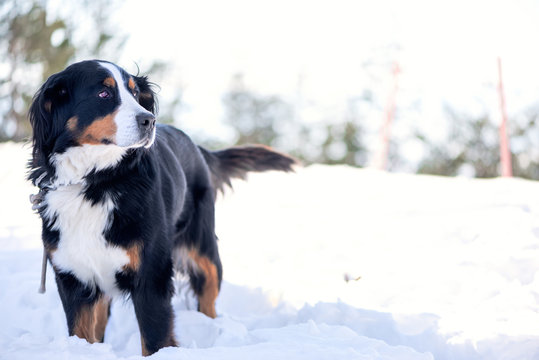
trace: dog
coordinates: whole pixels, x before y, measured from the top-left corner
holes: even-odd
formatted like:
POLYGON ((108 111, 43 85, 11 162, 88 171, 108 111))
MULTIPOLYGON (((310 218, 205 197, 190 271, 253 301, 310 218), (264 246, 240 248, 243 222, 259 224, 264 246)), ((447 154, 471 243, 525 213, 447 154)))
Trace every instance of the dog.
POLYGON ((76 63, 49 78, 37 92, 30 107, 29 118, 32 128, 32 157, 29 163, 29 180, 39 188, 38 212, 42 220, 42 239, 47 259, 54 270, 58 290, 66 317, 68 332, 92 343, 103 342, 112 297, 129 296, 132 300, 141 335, 142 353, 146 357, 167 346, 178 346, 174 336, 171 298, 174 292, 173 273, 178 270, 188 274, 191 287, 198 299, 198 310, 212 318, 216 317, 215 302, 219 292, 223 274, 214 229, 214 206, 216 194, 234 178, 244 178, 247 172, 273 170, 292 171, 295 159, 263 146, 234 147, 218 151, 210 151, 194 144, 185 133, 171 126, 156 124, 156 95, 147 77, 131 75, 115 64, 106 61, 90 60, 76 63))

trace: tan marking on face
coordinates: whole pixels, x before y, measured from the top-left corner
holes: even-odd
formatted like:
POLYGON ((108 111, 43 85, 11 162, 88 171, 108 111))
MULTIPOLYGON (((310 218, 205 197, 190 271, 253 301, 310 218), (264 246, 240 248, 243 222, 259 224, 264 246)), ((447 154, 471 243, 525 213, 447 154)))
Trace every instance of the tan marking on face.
POLYGON ((94 303, 90 305, 83 305, 79 311, 72 334, 87 340, 90 343, 101 342, 103 341, 106 325, 108 321, 110 301, 112 301, 105 297, 101 297, 94 303))
POLYGON ((74 116, 67 121, 67 127, 71 132, 75 132, 77 128, 78 121, 78 117, 74 116))
POLYGON ((44 106, 45 110, 49 113, 51 113, 52 107, 52 102, 50 101, 46 101, 44 104, 44 106))
POLYGON ((136 89, 135 88, 135 83, 133 79, 133 78, 130 77, 128 81, 128 87, 132 90, 136 89))
POLYGON ((127 249, 126 248, 126 252, 129 258, 129 263, 124 266, 125 269, 128 269, 133 271, 137 271, 140 265, 141 259, 141 255, 142 247, 140 243, 135 243, 127 249))
POLYGON ((97 119, 82 132, 78 139, 79 144, 91 144, 95 145, 102 144, 104 140, 114 144, 116 138, 117 126, 114 119, 117 113, 115 112, 104 117, 97 119))
POLYGON ((211 318, 216 318, 215 302, 219 292, 219 283, 217 269, 215 265, 207 256, 201 256, 196 250, 191 250, 189 253, 189 257, 195 262, 198 267, 203 273, 205 277, 202 293, 198 295, 200 311, 211 318))
POLYGON ((116 82, 114 78, 112 77, 107 77, 103 82, 103 84, 107 86, 112 88, 116 86, 116 82))

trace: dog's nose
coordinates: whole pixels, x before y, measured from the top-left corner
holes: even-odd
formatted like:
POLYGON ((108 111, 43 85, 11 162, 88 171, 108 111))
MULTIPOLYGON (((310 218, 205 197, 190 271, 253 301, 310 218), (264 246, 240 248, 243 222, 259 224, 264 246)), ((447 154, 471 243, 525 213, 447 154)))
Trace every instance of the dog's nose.
POLYGON ((144 130, 143 131, 152 129, 155 124, 156 120, 154 115, 150 113, 144 112, 136 115, 136 120, 140 130, 144 130))

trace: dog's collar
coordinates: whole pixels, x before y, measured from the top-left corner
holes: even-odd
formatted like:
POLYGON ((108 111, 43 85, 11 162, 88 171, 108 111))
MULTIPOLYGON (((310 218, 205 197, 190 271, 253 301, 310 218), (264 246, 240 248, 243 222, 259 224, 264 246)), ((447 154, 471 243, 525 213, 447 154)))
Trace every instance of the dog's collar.
POLYGON ((30 194, 30 201, 32 204, 32 210, 38 210, 44 206, 44 199, 46 194, 50 191, 54 191, 58 189, 58 188, 75 185, 80 185, 85 182, 82 180, 74 182, 62 183, 56 183, 50 180, 44 181, 47 176, 47 172, 43 172, 34 182, 34 185, 39 188, 39 192, 36 194, 30 194))
POLYGON ((44 181, 48 174, 47 172, 43 172, 33 183, 34 183, 34 185, 40 189, 40 192, 45 191, 53 190, 57 187, 53 185, 52 180, 48 179, 47 181, 44 181))

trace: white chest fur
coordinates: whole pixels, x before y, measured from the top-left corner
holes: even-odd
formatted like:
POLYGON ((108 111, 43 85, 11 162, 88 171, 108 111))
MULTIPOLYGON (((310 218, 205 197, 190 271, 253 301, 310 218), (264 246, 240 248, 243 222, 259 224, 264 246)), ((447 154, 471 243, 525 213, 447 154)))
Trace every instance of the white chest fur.
POLYGON ((85 199, 82 193, 82 184, 62 186, 55 190, 48 193, 46 197, 47 209, 45 216, 47 221, 52 222, 52 228, 59 231, 60 237, 57 249, 52 253, 51 261, 61 271, 71 272, 82 282, 92 287, 96 285, 104 292, 114 296, 117 291, 115 284, 115 274, 130 261, 125 249, 109 245, 104 237, 104 233, 110 225, 111 215, 115 205, 111 199, 94 205, 85 199))

